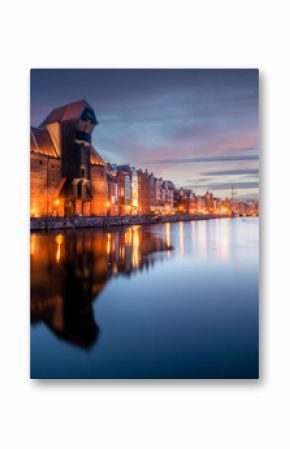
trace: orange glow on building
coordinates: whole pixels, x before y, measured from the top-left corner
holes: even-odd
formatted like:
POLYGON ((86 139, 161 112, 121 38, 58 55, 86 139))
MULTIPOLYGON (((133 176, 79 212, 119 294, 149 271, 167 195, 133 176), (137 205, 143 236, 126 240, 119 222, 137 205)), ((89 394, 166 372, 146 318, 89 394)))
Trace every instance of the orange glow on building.
POLYGON ((220 211, 222 215, 229 215, 230 213, 230 211, 228 207, 224 206, 222 207, 221 207, 220 211))
POLYGON ((92 215, 106 215, 105 204, 107 192, 106 171, 105 163, 91 144, 91 134, 97 122, 92 107, 86 102, 83 100, 71 103, 53 110, 38 127, 31 127, 30 159, 31 163, 30 174, 30 203, 31 217, 45 217, 77 215, 87 216, 92 215))

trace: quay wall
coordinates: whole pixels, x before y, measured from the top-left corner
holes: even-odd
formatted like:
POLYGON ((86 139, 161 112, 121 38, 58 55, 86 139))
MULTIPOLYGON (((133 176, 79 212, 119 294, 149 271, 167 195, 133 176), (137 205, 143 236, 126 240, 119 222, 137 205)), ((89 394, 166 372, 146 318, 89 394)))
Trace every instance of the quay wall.
POLYGON ((205 220, 221 218, 228 218, 228 216, 222 215, 177 215, 155 216, 150 215, 146 216, 107 216, 83 217, 77 216, 59 217, 37 218, 30 218, 30 227, 31 231, 38 230, 70 229, 92 228, 105 229, 116 227, 135 225, 153 224, 160 223, 196 220, 205 220))

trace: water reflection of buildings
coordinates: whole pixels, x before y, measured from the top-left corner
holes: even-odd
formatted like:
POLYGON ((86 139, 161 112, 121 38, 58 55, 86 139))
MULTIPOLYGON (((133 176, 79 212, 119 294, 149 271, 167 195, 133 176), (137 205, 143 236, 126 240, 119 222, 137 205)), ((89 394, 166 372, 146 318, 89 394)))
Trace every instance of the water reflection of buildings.
MULTIPOLYGON (((236 241, 236 237, 230 234, 230 228, 232 233, 235 226, 230 226, 230 220, 199 220, 186 223, 180 221, 175 227, 176 236, 173 243, 179 250, 179 257, 187 256, 191 257, 194 253, 198 257, 204 260, 209 259, 213 260, 214 256, 227 263, 229 260, 231 250, 230 246, 232 241, 236 241)), ((168 231, 168 235, 172 234, 169 226, 168 231)), ((172 236, 168 236, 170 243, 172 236)))
POLYGON ((136 270, 147 270, 157 262, 166 257, 171 248, 169 236, 164 240, 137 226, 133 226, 119 232, 97 233, 93 231, 64 232, 56 234, 31 233, 31 320, 33 324, 42 321, 59 337, 84 348, 88 348, 97 340, 99 329, 94 316, 92 303, 112 276, 121 275, 129 276, 136 270))

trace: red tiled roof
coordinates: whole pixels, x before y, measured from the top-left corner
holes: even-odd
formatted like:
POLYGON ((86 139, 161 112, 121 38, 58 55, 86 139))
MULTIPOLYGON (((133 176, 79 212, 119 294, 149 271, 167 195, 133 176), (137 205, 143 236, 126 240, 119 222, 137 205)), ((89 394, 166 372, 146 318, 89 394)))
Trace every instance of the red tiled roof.
POLYGON ((42 123, 41 126, 51 123, 58 122, 73 120, 78 120, 82 114, 85 108, 93 109, 85 100, 81 100, 76 102, 70 103, 60 107, 54 109, 47 117, 42 123))
POLYGON ((60 156, 52 141, 48 131, 45 128, 43 129, 31 127, 30 140, 31 144, 30 151, 34 153, 36 153, 43 154, 47 156, 56 158, 60 157, 60 156))

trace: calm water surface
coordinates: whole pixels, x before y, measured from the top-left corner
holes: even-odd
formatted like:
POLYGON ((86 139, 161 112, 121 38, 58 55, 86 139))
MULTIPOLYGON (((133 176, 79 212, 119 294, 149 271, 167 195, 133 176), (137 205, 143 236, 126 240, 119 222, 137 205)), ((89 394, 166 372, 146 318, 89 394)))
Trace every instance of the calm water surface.
POLYGON ((136 226, 108 232, 89 230, 31 234, 31 378, 258 378, 258 219, 238 218, 145 226, 136 226))

